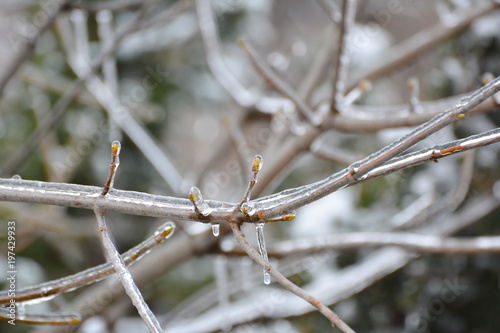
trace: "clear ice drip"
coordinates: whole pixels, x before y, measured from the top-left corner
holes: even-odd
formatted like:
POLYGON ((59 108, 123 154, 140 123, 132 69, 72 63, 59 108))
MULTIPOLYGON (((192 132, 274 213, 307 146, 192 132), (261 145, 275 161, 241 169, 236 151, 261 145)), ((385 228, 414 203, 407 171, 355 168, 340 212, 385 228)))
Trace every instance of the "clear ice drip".
POLYGON ((213 234, 215 237, 219 236, 220 230, 220 225, 218 223, 214 223, 211 225, 213 234))
POLYGON ((213 209, 209 207, 209 206, 202 197, 201 192, 197 187, 191 187, 190 191, 189 192, 189 198, 194 205, 196 210, 201 214, 204 216, 208 216, 213 210, 213 209))
MULTIPOLYGON (((258 246, 262 257, 267 263, 268 261, 268 257, 266 248, 265 244, 264 233, 264 227, 265 223, 260 223, 256 225, 256 233, 258 246)), ((264 276, 264 283, 266 284, 270 284, 271 280, 271 276, 264 268, 263 272, 264 276)))

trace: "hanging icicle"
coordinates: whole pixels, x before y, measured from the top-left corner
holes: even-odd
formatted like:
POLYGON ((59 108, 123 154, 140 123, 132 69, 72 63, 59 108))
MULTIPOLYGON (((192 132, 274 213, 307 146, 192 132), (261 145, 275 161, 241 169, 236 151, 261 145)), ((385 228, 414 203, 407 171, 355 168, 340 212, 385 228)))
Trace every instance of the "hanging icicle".
MULTIPOLYGON (((268 257, 266 248, 265 244, 264 233, 264 227, 265 223, 260 223, 256 225, 256 229, 257 241, 262 258, 267 262, 268 262, 268 257)), ((264 283, 266 284, 270 284, 271 280, 271 276, 264 268, 263 272, 264 276, 264 283)))

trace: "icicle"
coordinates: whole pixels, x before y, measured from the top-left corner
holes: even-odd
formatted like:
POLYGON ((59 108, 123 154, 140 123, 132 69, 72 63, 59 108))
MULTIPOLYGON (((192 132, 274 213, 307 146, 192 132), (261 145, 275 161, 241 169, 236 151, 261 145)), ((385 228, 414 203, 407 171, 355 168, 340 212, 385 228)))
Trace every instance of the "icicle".
POLYGON ((212 225, 211 223, 213 235, 216 237, 219 236, 220 230, 220 225, 217 223, 213 223, 212 225))
POLYGON ((189 192, 189 198, 195 207, 196 211, 204 216, 208 216, 213 210, 205 201, 202 196, 201 191, 196 187, 191 187, 191 188, 189 192))
MULTIPOLYGON (((264 227, 265 223, 260 223, 256 225, 256 229, 257 241, 262 258, 267 262, 268 262, 268 257, 266 248, 265 244, 264 233, 264 227)), ((271 277, 269 273, 264 269, 263 273, 264 275, 264 283, 269 285, 271 281, 271 277)))

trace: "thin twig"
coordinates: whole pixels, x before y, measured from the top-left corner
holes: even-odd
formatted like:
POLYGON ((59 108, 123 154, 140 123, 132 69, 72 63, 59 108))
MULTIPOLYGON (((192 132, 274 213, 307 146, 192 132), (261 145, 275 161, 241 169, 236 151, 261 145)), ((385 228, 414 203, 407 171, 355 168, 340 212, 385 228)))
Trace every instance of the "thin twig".
POLYGON ((486 253, 500 253, 500 236, 448 238, 435 235, 430 235, 402 232, 352 232, 354 233, 335 234, 305 239, 301 239, 290 241, 284 241, 276 244, 268 249, 269 256, 277 255, 281 256, 300 255, 305 255, 314 253, 320 250, 348 250, 360 248, 390 246, 396 246, 422 253, 428 253, 450 255, 476 255, 486 253))
POLYGON ((243 205, 249 201, 251 196, 251 192, 253 188, 257 182, 257 177, 258 173, 261 169, 262 168, 263 160, 262 156, 258 155, 255 155, 253 159, 251 171, 252 171, 252 175, 244 195, 243 196, 242 200, 239 205, 239 209, 241 209, 245 214, 249 214, 248 209, 244 208, 243 205))
POLYGON ((104 198, 113 184, 117 163, 118 157, 120 150, 120 142, 113 142, 112 147, 112 160, 110 164, 110 171, 102 192, 96 200, 94 210, 96 217, 102 244, 109 261, 111 262, 127 294, 130 298, 133 304, 137 309, 139 314, 143 319, 150 331, 159 333, 163 331, 159 323, 154 315, 149 308, 136 284, 135 283, 131 274, 127 268, 122 258, 115 247, 108 233, 104 215, 106 211, 99 206, 99 201, 104 198))
POLYGON ((294 284, 267 262, 261 256, 246 240, 245 236, 241 231, 240 225, 236 223, 230 223, 234 235, 238 243, 251 258, 261 266, 285 288, 296 295, 302 298, 317 308, 325 317, 329 319, 333 326, 335 325, 344 332, 354 333, 354 331, 345 323, 331 310, 317 299, 310 295, 304 290, 294 284))
POLYGON ((347 76, 349 61, 349 57, 347 53, 348 50, 349 36, 350 29, 354 23, 354 18, 356 11, 356 0, 343 0, 341 13, 342 15, 335 58, 334 69, 334 74, 332 82, 332 93, 330 109, 331 113, 343 112, 345 111, 343 107, 343 100, 346 94, 347 76))
POLYGON ((249 57, 252 63, 266 81, 268 83, 275 89, 286 97, 292 100, 303 117, 308 120, 311 125, 315 126, 319 126, 323 118, 314 111, 303 101, 299 98, 297 94, 289 84, 275 73, 261 58, 255 49, 246 41, 240 40, 240 45, 249 57))
POLYGON ((392 159, 382 166, 375 168, 367 173, 365 179, 370 179, 389 174, 401 168, 406 168, 415 166, 430 161, 436 161, 441 158, 473 149, 498 142, 500 141, 500 130, 499 128, 476 135, 471 136, 466 138, 450 142, 441 145, 423 149, 416 152, 406 154, 396 158, 392 159))
POLYGON ((21 316, 17 316, 13 319, 9 310, 3 307, 0 307, 0 319, 7 321, 13 321, 15 326, 15 322, 21 322, 29 324, 44 325, 75 325, 81 323, 81 317, 77 314, 43 314, 25 313, 21 316))
MULTIPOLYGON (((16 290, 16 293, 14 298, 8 296, 8 291, 0 291, 0 304, 9 303, 11 298, 18 302, 22 302, 30 300, 48 297, 62 293, 72 291, 78 288, 97 282, 114 273, 115 271, 111 263, 109 262, 90 268, 69 276, 47 282, 34 286, 16 290)), ((161 244, 173 234, 176 226, 170 221, 159 227, 153 235, 133 248, 127 251, 121 255, 124 263, 127 267, 137 262, 147 254, 155 247, 161 244)))
POLYGON ((253 94, 244 87, 241 84, 226 67, 222 58, 219 43, 216 24, 212 10, 210 1, 202 0, 196 0, 196 6, 199 26, 203 42, 207 60, 207 62, 213 75, 221 85, 234 99, 240 106, 248 107, 256 103, 257 98, 256 94, 253 94))
MULTIPOLYGON (((454 189, 445 197, 437 202, 428 199, 429 195, 424 196, 421 200, 417 200, 414 204, 416 205, 418 212, 413 213, 410 218, 407 218, 402 221, 398 221, 397 216, 395 216, 391 227, 398 230, 407 229, 420 224, 426 220, 444 212, 451 212, 455 211, 465 198, 469 190, 474 168, 474 157, 475 155, 473 150, 469 150, 464 153, 459 179, 454 189)), ((448 144, 447 147, 454 147, 460 144, 448 144)), ((406 216, 406 212, 401 212, 402 216, 406 216)), ((412 209, 411 205, 408 209, 412 209)))
POLYGON ((409 107, 410 111, 410 112, 414 112, 419 111, 420 97, 419 99, 420 91, 420 83, 418 78, 416 77, 412 77, 407 80, 407 85, 409 89, 410 93, 409 107))

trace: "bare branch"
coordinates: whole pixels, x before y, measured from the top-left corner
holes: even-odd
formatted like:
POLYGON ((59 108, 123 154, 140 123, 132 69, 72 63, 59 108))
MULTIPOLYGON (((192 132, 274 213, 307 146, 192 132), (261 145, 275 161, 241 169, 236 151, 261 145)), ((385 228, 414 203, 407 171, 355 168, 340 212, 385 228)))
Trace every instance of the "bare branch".
MULTIPOLYGON (((500 141, 500 128, 485 133, 449 143, 443 146, 438 146, 414 153, 404 155, 370 171, 359 180, 355 180, 350 177, 349 168, 344 170, 316 183, 299 188, 288 190, 252 201, 260 217, 256 215, 244 220, 243 212, 236 216, 244 222, 257 223, 262 216, 266 221, 282 215, 283 211, 296 209, 330 193, 338 187, 350 186, 363 181, 386 175, 398 170, 441 158, 447 156, 500 141)), ((159 196, 136 192, 112 189, 100 202, 100 208, 114 210, 129 214, 173 218, 209 223, 215 223, 226 222, 234 218, 234 212, 239 205, 232 203, 206 200, 207 205, 213 210, 208 216, 201 216, 194 210, 191 202, 187 199, 159 196)), ((37 203, 90 209, 94 209, 94 203, 100 192, 101 188, 89 186, 9 179, 0 179, 0 200, 7 201, 37 203)))
MULTIPOLYGON (((50 281, 34 286, 16 290, 15 297, 8 297, 8 291, 0 291, 0 304, 9 303, 11 298, 18 302, 22 302, 30 300, 48 297, 62 293, 72 291, 76 289, 102 280, 115 272, 112 263, 108 262, 103 264, 87 269, 73 275, 50 281)), ((136 246, 121 255, 123 262, 127 267, 140 260, 155 247, 161 244, 173 234, 176 226, 171 222, 167 222, 156 230, 154 234, 136 246)))
POLYGON ((395 232, 353 232, 323 236, 307 239, 302 239, 278 243, 268 249, 270 257, 275 254, 279 256, 302 255, 311 254, 321 250, 348 250, 360 248, 390 246, 396 246, 421 253, 428 253, 450 255, 476 255, 486 253, 500 253, 500 236, 470 237, 472 238, 449 238, 433 235, 426 235, 413 233, 395 232))
POLYGON ((257 101, 257 96, 243 87, 226 67, 221 55, 217 33, 217 30, 210 2, 203 0, 197 0, 196 4, 199 26, 204 45, 207 61, 214 76, 217 80, 239 105, 246 107, 253 105, 257 101))
POLYGON ((150 331, 159 333, 163 332, 162 328, 154 315, 149 308, 136 284, 135 283, 131 274, 127 268, 122 258, 115 247, 108 233, 105 218, 105 211, 99 205, 100 199, 104 198, 108 192, 114 181, 115 172, 118 165, 117 161, 120 150, 120 143, 116 141, 112 145, 112 160, 110 164, 110 171, 104 187, 100 195, 96 200, 94 210, 96 217, 102 244, 108 259, 113 266, 127 294, 130 298, 133 304, 137 309, 139 314, 143 319, 150 331))
POLYGON ((347 76, 349 61, 349 57, 347 53, 348 49, 349 37, 350 28, 354 25, 354 19, 356 12, 356 0, 343 0, 341 14, 342 14, 335 58, 334 69, 334 74, 332 82, 332 93, 330 109, 331 113, 343 112, 345 111, 343 105, 343 100, 346 94, 347 76))

